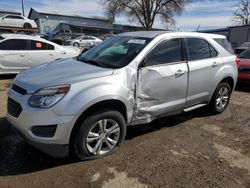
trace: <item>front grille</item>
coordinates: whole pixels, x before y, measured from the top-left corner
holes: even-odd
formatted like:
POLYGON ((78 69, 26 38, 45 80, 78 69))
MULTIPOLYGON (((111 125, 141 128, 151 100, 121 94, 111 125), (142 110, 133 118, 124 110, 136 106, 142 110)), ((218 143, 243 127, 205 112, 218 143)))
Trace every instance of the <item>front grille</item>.
POLYGON ((22 95, 28 94, 26 93, 28 92, 24 89, 20 87, 15 84, 13 84, 11 89, 17 93, 21 94, 22 95))
POLYGON ((8 114, 9 114, 14 117, 19 117, 20 113, 22 112, 22 108, 20 104, 12 99, 10 98, 8 98, 8 102, 7 106, 8 114))

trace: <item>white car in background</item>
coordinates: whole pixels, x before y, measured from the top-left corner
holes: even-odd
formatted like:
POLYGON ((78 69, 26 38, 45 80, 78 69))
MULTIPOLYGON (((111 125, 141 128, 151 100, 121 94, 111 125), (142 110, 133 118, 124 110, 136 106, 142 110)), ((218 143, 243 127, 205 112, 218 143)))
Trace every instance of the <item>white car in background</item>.
POLYGON ((68 47, 60 46, 52 42, 48 41, 44 39, 39 36, 33 36, 21 34, 2 34, 0 37, 0 74, 14 74, 18 73, 23 70, 27 69, 31 67, 57 60, 61 59, 72 58, 77 57, 80 53, 80 49, 73 47, 68 47))
POLYGON ((65 42, 65 45, 73 45, 75 47, 83 47, 87 48, 92 47, 104 41, 102 41, 102 40, 96 37, 92 36, 85 35, 83 36, 79 36, 75 38, 68 40, 65 42))
POLYGON ((23 16, 17 15, 6 15, 2 17, 0 17, 0 26, 5 27, 15 27, 27 29, 37 28, 37 25, 34 20, 29 19, 23 16))

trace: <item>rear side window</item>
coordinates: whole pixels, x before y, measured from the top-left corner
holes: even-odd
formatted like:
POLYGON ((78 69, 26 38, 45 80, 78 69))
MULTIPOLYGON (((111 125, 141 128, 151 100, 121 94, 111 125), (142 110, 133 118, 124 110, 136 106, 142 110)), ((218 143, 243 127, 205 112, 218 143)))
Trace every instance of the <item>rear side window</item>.
POLYGON ((234 50, 233 50, 231 45, 226 38, 216 38, 218 39, 213 39, 219 44, 226 50, 231 54, 234 55, 234 50))
POLYGON ((191 61, 205 59, 216 57, 218 54, 217 52, 207 41, 203 39, 193 38, 188 38, 187 40, 186 38, 187 46, 188 60, 191 61))
POLYGON ((210 58, 210 51, 208 42, 202 39, 189 38, 185 40, 187 41, 188 60, 190 61, 204 59, 210 58))
POLYGON ((38 41, 30 40, 30 49, 28 50, 54 50, 55 47, 52 45, 44 42, 38 41))
POLYGON ((211 45, 209 45, 210 49, 211 58, 216 57, 217 57, 218 53, 211 45))
POLYGON ((147 57, 147 61, 146 66, 149 66, 162 64, 178 62, 182 61, 182 40, 180 39, 170 39, 172 40, 168 40, 161 43, 157 46, 149 53, 147 57))
POLYGON ((17 39, 9 39, 11 40, 6 40, 0 43, 0 50, 26 50, 27 48, 27 40, 17 39))

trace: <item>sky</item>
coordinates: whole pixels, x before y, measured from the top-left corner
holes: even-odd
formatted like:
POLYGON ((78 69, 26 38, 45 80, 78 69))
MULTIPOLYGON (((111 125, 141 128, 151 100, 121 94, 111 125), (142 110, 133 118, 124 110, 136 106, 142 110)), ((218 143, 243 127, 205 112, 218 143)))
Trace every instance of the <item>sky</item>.
MULTIPOLYGON (((159 28, 166 29, 167 27, 174 30, 189 31, 198 30, 196 29, 202 30, 222 28, 233 25, 232 21, 233 15, 233 10, 232 6, 236 4, 240 0, 194 0, 190 3, 186 4, 185 8, 181 15, 175 15, 176 25, 169 27, 158 19, 155 22, 154 27, 159 28)), ((102 5, 99 0, 24 0, 25 8, 25 12, 26 16, 27 16, 31 7, 35 9, 53 11, 64 14, 77 14, 89 16, 105 16, 104 10, 102 5)), ((0 10, 12 10, 21 12, 21 0, 0 0, 0 10)), ((135 22, 129 22, 126 16, 118 16, 115 21, 117 23, 131 25, 140 25, 135 22)))

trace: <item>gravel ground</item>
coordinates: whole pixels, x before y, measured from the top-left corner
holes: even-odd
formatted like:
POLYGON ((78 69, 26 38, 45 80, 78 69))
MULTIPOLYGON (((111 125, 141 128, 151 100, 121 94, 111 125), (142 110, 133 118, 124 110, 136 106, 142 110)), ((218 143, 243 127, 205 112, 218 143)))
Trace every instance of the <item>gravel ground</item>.
POLYGON ((97 160, 80 162, 72 161, 65 159, 58 159, 52 158, 33 148, 17 138, 10 130, 10 126, 6 120, 6 106, 7 94, 6 89, 11 81, 7 77, 0 79, 0 187, 70 187, 102 187, 107 188, 132 187, 136 188, 153 187, 219 187, 228 188, 235 187, 239 188, 244 187, 250 188, 250 86, 241 86, 233 93, 230 105, 224 113, 216 116, 209 116, 201 109, 174 117, 164 118, 147 125, 142 125, 129 128, 126 140, 117 152, 107 157, 97 160))

